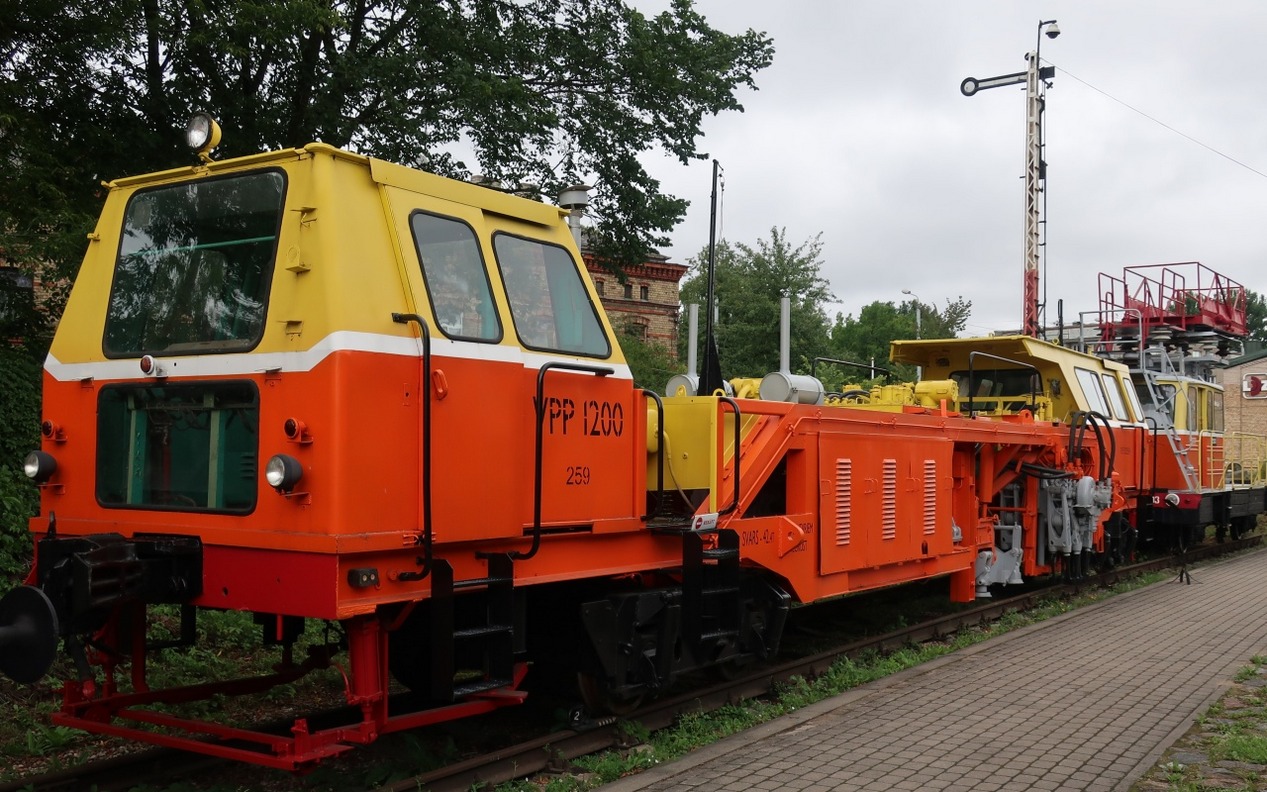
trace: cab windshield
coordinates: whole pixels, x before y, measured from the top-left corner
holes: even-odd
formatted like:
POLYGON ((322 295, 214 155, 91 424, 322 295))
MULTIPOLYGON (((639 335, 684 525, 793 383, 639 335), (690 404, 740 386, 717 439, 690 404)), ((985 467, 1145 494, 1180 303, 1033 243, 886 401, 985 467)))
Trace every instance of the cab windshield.
POLYGON ((251 349, 258 341, 264 325, 265 305, 283 207, 285 180, 280 172, 268 171, 172 185, 139 192, 130 199, 125 215, 118 258, 105 321, 104 352, 113 358, 147 353, 184 354, 251 349))

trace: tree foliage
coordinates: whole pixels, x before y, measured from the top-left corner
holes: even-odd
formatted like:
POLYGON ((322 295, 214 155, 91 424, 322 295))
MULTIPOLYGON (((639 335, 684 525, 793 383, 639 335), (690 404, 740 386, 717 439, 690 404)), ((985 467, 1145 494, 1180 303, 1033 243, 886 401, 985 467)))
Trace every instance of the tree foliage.
POLYGON ((28 568, 31 550, 30 536, 27 530, 27 521, 38 509, 38 494, 33 482, 22 473, 22 461, 29 452, 39 446, 39 364, 29 351, 20 347, 0 346, 0 380, 6 384, 0 390, 0 592, 28 568))
POLYGON ((1263 295, 1250 289, 1246 289, 1246 313, 1247 335, 1248 340, 1262 344, 1267 344, 1267 302, 1263 295))
POLYGON ((179 131, 192 110, 207 110, 226 129, 219 155, 234 155, 319 141, 458 177, 481 173, 509 184, 536 182, 548 196, 578 179, 595 179, 591 246, 607 261, 643 261, 648 248, 661 245, 685 212, 686 201, 663 193, 638 156, 658 149, 684 162, 696 156, 703 117, 742 108, 736 94, 773 60, 771 39, 753 30, 730 36, 710 26, 688 0, 673 0, 668 11, 649 17, 618 0, 231 0, 215 3, 169 0, 118 0, 108 14, 87 0, 26 0, 0 8, 0 141, 7 165, 0 179, 0 252, 12 261, 58 260, 71 273, 97 209, 97 180, 189 163, 179 131), (477 163, 460 159, 457 150, 473 150, 477 163))
POLYGON ((963 330, 970 315, 971 303, 960 297, 952 301, 948 300, 944 309, 912 299, 900 304, 878 301, 863 307, 856 319, 852 314, 844 316, 838 314, 831 335, 831 346, 835 357, 866 365, 873 363, 879 367, 893 371, 895 376, 904 379, 911 379, 915 372, 914 367, 889 365, 890 342, 900 339, 929 338, 953 338, 963 330), (919 319, 917 332, 917 310, 919 319))
POLYGON ((631 370, 635 386, 663 394, 668 380, 674 375, 685 371, 685 366, 680 364, 671 351, 658 343, 644 339, 632 330, 632 325, 618 323, 615 328, 617 332, 619 345, 631 370))
MULTIPOLYGON (((755 246, 724 241, 718 243, 715 260, 715 296, 718 313, 715 329, 723 377, 760 377, 779 368, 779 338, 780 298, 787 295, 791 300, 791 331, 790 352, 793 371, 808 374, 813 358, 827 354, 829 323, 822 306, 833 299, 828 282, 821 276, 821 233, 793 248, 784 229, 772 228, 769 239, 759 239, 755 246)), ((705 304, 707 285, 707 249, 688 262, 692 270, 680 288, 682 304, 705 304)), ((684 357, 687 332, 679 332, 684 357)))

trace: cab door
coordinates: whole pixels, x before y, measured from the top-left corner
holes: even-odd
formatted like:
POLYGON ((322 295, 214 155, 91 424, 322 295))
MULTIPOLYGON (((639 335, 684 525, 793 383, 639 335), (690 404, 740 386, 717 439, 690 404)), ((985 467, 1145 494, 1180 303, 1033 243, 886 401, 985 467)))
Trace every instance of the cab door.
POLYGON ((645 435, 645 410, 635 398, 629 373, 573 252, 565 225, 546 223, 542 205, 524 203, 542 217, 519 218, 438 196, 385 186, 401 248, 402 274, 414 310, 429 322, 431 358, 427 387, 431 401, 433 530, 437 543, 523 537, 538 519, 551 530, 590 530, 598 520, 641 515, 643 471, 635 439, 645 435))
POLYGON ((490 219, 492 251, 509 310, 509 330, 524 356, 517 403, 540 410, 522 428, 531 431, 522 442, 533 451, 527 462, 538 476, 525 506, 532 507, 532 518, 562 531, 640 528, 635 519, 645 512, 645 439, 646 409, 584 270, 568 243, 571 237, 561 224, 551 231, 501 217, 490 219))

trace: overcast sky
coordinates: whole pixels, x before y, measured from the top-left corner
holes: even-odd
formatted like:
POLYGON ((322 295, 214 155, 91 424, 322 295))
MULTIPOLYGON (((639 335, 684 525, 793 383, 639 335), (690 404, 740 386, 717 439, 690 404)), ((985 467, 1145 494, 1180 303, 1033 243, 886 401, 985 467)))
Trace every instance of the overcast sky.
MULTIPOLYGON (((1023 71, 1041 20, 1058 19, 1061 37, 1042 42, 1042 60, 1058 67, 1046 101, 1047 245, 1043 273, 1048 323, 1055 324, 1057 299, 1063 299, 1066 323, 1095 306, 1098 272, 1121 274, 1123 266, 1198 261, 1256 291, 1267 291, 1267 176, 1267 140, 1267 4, 1259 0, 1078 2, 783 0, 697 0, 696 7, 713 26, 732 34, 753 27, 774 37, 774 65, 757 75, 758 91, 740 95, 746 111, 707 120, 701 148, 725 168, 724 238, 751 244, 778 225, 795 245, 822 232, 824 272, 840 302, 828 311, 854 314, 874 300, 903 302, 903 288, 940 307, 958 295, 973 302, 968 334, 1019 327, 1021 314, 1025 105, 1023 85, 960 95, 960 81, 1023 71)), ((711 164, 652 158, 647 163, 666 191, 693 202, 666 253, 683 264, 707 244, 711 164)), ((668 0, 630 0, 648 14, 665 8, 668 0)))

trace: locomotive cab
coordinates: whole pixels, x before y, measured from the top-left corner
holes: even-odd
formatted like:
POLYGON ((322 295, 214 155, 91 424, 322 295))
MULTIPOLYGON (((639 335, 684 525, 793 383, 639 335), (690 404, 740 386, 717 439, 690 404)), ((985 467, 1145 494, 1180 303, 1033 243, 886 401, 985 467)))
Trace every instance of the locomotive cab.
MULTIPOLYGON (((341 622, 355 667, 347 696, 366 707, 365 735, 421 723, 387 715, 383 658, 390 634, 396 677, 458 707, 438 720, 521 701, 523 605, 514 588, 577 576, 616 575, 675 562, 645 539, 646 406, 631 377, 559 208, 321 145, 219 161, 207 155, 211 135, 201 138, 200 165, 109 182, 105 204, 45 364, 42 445, 29 467, 41 490, 41 514, 30 522, 37 549, 30 585, 0 607, 0 616, 30 626, 0 653, 40 660, 0 666, 31 682, 43 675, 60 640, 79 669, 59 722, 93 730, 132 705, 165 702, 165 691, 120 696, 114 666, 131 660, 134 679, 143 680, 146 636, 121 624, 144 624, 148 605, 177 603, 192 614, 182 639, 192 641, 194 608, 235 609, 260 613, 268 640, 289 645, 306 618, 341 622), (437 645, 430 626, 471 614, 479 623, 454 626, 437 645), (478 669, 478 685, 456 685, 463 668, 478 669), (498 699, 478 698, 482 690, 510 691, 498 699)), ((252 749, 217 754, 290 768, 347 749, 346 729, 262 758, 252 749)))
POLYGON ((1127 366, 1026 336, 998 336, 989 338, 894 341, 891 357, 894 361, 922 366, 926 380, 952 380, 958 388, 952 405, 963 413, 989 415, 1015 414, 1025 410, 1042 420, 1066 421, 1076 414, 1095 414, 1113 423, 1139 423, 1144 415, 1131 385, 1127 366))

